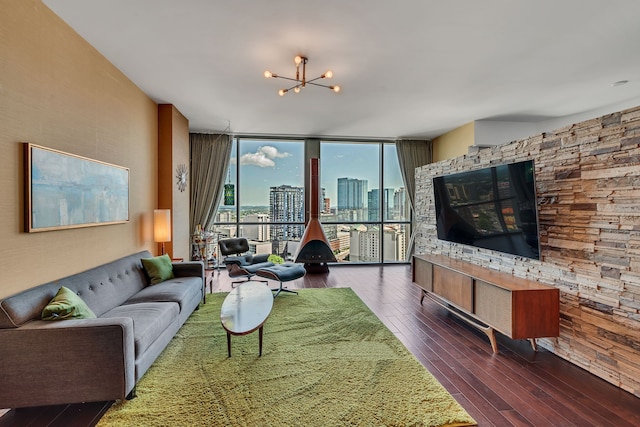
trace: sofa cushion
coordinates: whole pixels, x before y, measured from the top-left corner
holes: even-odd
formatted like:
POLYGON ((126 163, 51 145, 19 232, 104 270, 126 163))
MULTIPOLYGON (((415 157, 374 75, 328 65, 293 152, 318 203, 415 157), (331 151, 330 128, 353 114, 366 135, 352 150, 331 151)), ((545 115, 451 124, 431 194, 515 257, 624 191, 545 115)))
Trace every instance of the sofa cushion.
POLYGON ((171 258, 166 254, 160 256, 149 258, 142 258, 141 261, 149 277, 152 284, 157 284, 174 277, 174 276, 171 258))
POLYGON ((43 310, 41 316, 42 320, 56 320, 79 319, 85 319, 96 318, 96 316, 93 312, 79 296, 69 289, 63 286, 62 286, 54 297, 43 310))
POLYGON ((179 307, 177 303, 169 302, 149 302, 145 303, 129 304, 116 307, 102 315, 101 318, 127 317, 133 319, 133 327, 136 358, 144 352, 168 327, 172 323, 177 321, 179 313, 179 307))
POLYGON ((198 277, 181 277, 168 280, 153 286, 148 286, 126 301, 124 304, 134 304, 146 302, 169 302, 186 303, 191 300, 190 295, 196 294, 200 295, 202 292, 202 280, 198 277))

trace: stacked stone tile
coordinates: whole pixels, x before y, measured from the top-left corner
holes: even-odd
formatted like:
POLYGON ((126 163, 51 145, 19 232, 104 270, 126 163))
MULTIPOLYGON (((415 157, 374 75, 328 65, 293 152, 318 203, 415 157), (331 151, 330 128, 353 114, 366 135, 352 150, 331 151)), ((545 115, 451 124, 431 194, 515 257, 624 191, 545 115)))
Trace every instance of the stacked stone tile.
POLYGON ((555 286, 561 290, 561 332, 559 338, 539 340, 541 346, 640 397, 640 106, 504 145, 480 150, 473 154, 428 165, 416 170, 416 212, 417 228, 416 253, 438 253, 465 260, 490 268, 555 286), (529 159, 534 159, 540 230, 541 260, 537 261, 443 241, 437 239, 432 182, 431 177, 529 159))

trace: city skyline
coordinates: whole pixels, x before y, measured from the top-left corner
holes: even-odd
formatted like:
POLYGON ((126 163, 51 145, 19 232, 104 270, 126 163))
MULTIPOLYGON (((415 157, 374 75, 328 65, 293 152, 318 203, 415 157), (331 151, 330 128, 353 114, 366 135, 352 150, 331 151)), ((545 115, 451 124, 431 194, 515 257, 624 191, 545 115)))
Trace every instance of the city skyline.
MULTIPOLYGON (((381 258, 385 261, 400 261, 406 259, 407 239, 407 224, 400 223, 392 224, 381 224, 381 214, 385 220, 398 219, 402 221, 398 216, 404 211, 405 193, 403 188, 398 190, 388 189, 382 192, 376 188, 366 193, 366 185, 364 180, 342 178, 338 190, 338 196, 340 208, 320 213, 321 218, 326 221, 322 225, 330 249, 338 262, 379 262, 381 258), (382 202, 380 198, 381 193, 387 193, 382 202)), ((214 229, 223 236, 242 236, 247 238, 252 252, 257 254, 274 253, 292 262, 300 246, 304 230, 304 188, 288 185, 270 186, 269 195, 270 206, 244 210, 236 224, 220 224, 214 229)), ((234 222, 235 213, 230 210, 217 213, 217 223, 225 223, 234 222)))
MULTIPOLYGON (((241 139, 239 162, 235 148, 235 141, 226 182, 236 184, 237 200, 241 206, 269 206, 269 189, 274 186, 289 185, 293 187, 304 187, 304 143, 299 141, 258 140, 241 139), (238 162, 241 169, 239 186, 235 181, 238 162)), ((379 144, 344 143, 323 142, 321 146, 320 167, 320 184, 325 190, 326 197, 330 199, 331 207, 337 207, 338 179, 345 178, 367 180, 369 189, 378 189, 380 185, 379 169, 380 157, 379 144)), ((390 144, 384 146, 385 165, 384 170, 384 188, 398 189, 404 186, 397 162, 394 145, 390 144)))

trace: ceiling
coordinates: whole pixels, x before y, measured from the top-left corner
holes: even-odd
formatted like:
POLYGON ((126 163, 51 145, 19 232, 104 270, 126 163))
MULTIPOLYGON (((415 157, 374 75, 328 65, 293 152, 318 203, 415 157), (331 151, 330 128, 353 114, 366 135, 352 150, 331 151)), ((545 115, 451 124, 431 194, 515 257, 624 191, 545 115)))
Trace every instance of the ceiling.
POLYGON ((304 1, 300 0, 42 0, 156 102, 174 104, 189 120, 191 130, 201 132, 229 131, 247 134, 381 138, 434 137, 471 121, 484 119, 523 122, 545 121, 622 103, 640 106, 640 2, 636 0, 547 0, 525 1, 501 0, 351 0, 304 1), (291 86, 284 80, 263 78, 264 70, 291 77, 295 74, 294 56, 308 56, 307 78, 314 78, 331 68, 335 77, 326 83, 341 85, 341 93, 310 85, 299 94, 277 95, 278 89, 291 86), (614 86, 613 82, 628 80, 626 85, 614 86))

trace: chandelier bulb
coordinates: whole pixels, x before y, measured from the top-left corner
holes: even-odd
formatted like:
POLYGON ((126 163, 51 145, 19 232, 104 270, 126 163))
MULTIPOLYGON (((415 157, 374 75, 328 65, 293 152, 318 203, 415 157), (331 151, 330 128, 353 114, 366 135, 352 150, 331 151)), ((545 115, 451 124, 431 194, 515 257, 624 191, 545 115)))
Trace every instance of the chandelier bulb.
POLYGON ((323 78, 327 78, 329 79, 333 77, 333 72, 330 70, 329 70, 324 73, 323 78))
POLYGON ((337 93, 340 92, 341 89, 340 86, 335 85, 337 86, 332 86, 330 87, 333 91, 337 93))
POLYGON ((294 59, 295 64, 298 65, 302 62, 302 57, 298 55, 294 59))
POLYGON ((285 94, 288 90, 286 89, 280 89, 278 93, 280 97, 281 96, 284 96, 285 94))
POLYGON ((267 70, 267 71, 264 72, 264 76, 265 78, 269 78, 273 77, 273 73, 267 70))
POLYGON ((296 93, 300 93, 301 88, 299 87, 301 86, 297 86, 294 88, 294 92, 296 93))

